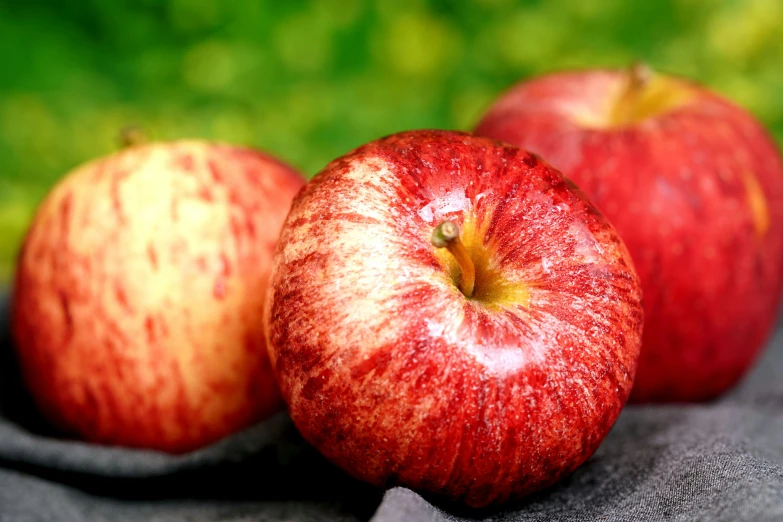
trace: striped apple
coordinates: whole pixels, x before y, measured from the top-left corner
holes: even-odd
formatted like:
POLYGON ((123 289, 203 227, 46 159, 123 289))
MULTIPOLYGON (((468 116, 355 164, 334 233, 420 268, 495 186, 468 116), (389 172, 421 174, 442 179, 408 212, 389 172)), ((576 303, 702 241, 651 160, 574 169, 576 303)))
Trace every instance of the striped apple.
POLYGON ((542 155, 578 185, 617 228, 632 255, 642 283, 645 299, 645 328, 642 355, 631 401, 701 401, 716 397, 736 384, 755 360, 775 322, 783 285, 783 163, 775 145, 761 125, 746 111, 701 86, 636 65, 628 70, 599 70, 557 73, 520 83, 499 99, 479 123, 477 133, 515 144, 542 155))
POLYGON ((554 169, 525 151, 487 139, 447 131, 412 131, 374 141, 331 163, 298 194, 281 233, 265 310, 271 360, 292 417, 303 436, 328 458, 355 476, 382 487, 400 485, 475 506, 500 503, 547 486, 580 466, 596 449, 616 419, 631 390, 640 345, 643 320, 640 287, 628 253, 612 227, 594 207, 554 169))
POLYGON ((278 234, 294 196, 304 181, 295 171, 268 156, 250 149, 196 141, 136 145, 78 168, 63 179, 41 204, 24 242, 17 269, 13 297, 13 330, 23 375, 42 412, 61 429, 92 442, 184 452, 209 444, 275 412, 283 406, 267 360, 261 312, 278 234))

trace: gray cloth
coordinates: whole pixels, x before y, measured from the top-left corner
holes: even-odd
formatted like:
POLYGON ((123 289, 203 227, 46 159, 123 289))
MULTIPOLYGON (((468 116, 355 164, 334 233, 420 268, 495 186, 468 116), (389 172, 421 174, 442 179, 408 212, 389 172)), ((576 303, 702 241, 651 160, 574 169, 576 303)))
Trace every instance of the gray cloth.
POLYGON ((7 303, 0 306, 0 522, 26 522, 321 521, 373 520, 377 522, 481 520, 504 521, 723 521, 783 521, 783 332, 780 328, 751 376, 721 401, 704 405, 627 407, 600 449, 584 466, 552 488, 499 511, 473 512, 435 506, 413 491, 397 487, 384 493, 350 478, 324 460, 302 441, 284 413, 205 449, 182 456, 90 445, 57 437, 37 415, 19 380, 7 327, 7 303))

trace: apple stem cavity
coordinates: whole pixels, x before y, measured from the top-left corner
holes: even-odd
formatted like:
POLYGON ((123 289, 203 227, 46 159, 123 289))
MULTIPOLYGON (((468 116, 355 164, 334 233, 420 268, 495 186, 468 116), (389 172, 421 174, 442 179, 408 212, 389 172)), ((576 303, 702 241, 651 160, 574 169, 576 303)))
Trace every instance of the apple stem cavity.
POLYGON ((626 83, 620 96, 613 108, 611 116, 611 122, 614 127, 623 127, 633 122, 636 118, 637 108, 644 93, 645 89, 649 84, 654 74, 653 70, 647 65, 641 62, 636 62, 629 66, 626 83))
POLYGON ((456 260, 461 270, 461 280, 459 286, 460 291, 468 298, 473 296, 475 284, 475 266, 466 248, 460 239, 459 232, 459 227, 453 222, 448 220, 441 223, 433 230, 432 239, 433 246, 447 249, 456 260))
POLYGON ((144 144, 148 142, 147 136, 141 128, 135 125, 128 125, 121 130, 119 134, 119 141, 120 147, 124 149, 144 144))

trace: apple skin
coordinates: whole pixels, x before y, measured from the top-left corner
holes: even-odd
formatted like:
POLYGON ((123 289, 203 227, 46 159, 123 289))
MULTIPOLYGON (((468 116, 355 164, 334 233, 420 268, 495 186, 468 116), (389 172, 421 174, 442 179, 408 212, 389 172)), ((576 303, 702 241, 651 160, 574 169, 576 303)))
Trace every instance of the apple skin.
POLYGON ((690 92, 689 100, 677 108, 621 128, 592 128, 579 122, 601 113, 623 83, 623 71, 594 70, 555 73, 518 84, 496 101, 478 125, 476 133, 509 142, 540 154, 575 182, 616 227, 632 255, 642 283, 645 302, 645 331, 642 351, 631 402, 678 402, 711 400, 732 387, 753 363, 775 324, 783 280, 783 167, 774 143, 758 122, 741 108, 699 86, 674 78, 670 79, 690 92))
POLYGON ((270 157, 250 149, 197 141, 137 145, 80 167, 63 179, 43 201, 29 230, 20 255, 14 285, 12 309, 13 331, 23 376, 41 411, 60 429, 93 442, 181 453, 212 443, 283 408, 266 353, 262 308, 276 241, 293 197, 305 181, 299 174, 270 157))
POLYGON ((613 228, 571 184, 547 164, 523 150, 469 134, 443 131, 409 131, 374 141, 332 162, 298 194, 281 233, 265 310, 270 358, 292 418, 302 435, 328 458, 354 476, 381 487, 400 485, 474 507, 500 503, 545 487, 577 468, 594 452, 615 421, 631 390, 640 345, 643 320, 640 287, 627 251, 613 228), (486 254, 486 267, 476 263, 476 296, 494 282, 505 281, 495 298, 467 299, 458 289, 447 255, 430 244, 433 227, 447 218, 462 227, 462 240, 475 260, 486 254))

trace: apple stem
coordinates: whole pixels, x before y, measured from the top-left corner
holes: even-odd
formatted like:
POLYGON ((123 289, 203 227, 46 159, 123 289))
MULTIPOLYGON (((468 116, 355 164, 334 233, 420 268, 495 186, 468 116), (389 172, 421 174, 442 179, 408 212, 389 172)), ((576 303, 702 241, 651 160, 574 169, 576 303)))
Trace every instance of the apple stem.
POLYGON ((119 134, 119 141, 121 148, 127 148, 143 144, 147 142, 147 137, 140 127, 133 125, 129 125, 122 129, 119 134))
POLYGON ((634 62, 628 69, 626 84, 621 95, 613 108, 611 119, 615 126, 622 126, 627 124, 633 120, 635 110, 640 96, 650 81, 653 75, 653 71, 647 64, 640 62, 634 62))
POLYGON ((448 220, 441 223, 433 230, 432 239, 432 244, 438 248, 446 248, 456 260, 461 270, 461 279, 459 287, 460 291, 467 297, 472 297, 474 291, 475 281, 475 267, 473 262, 459 236, 459 227, 451 221, 448 220))

